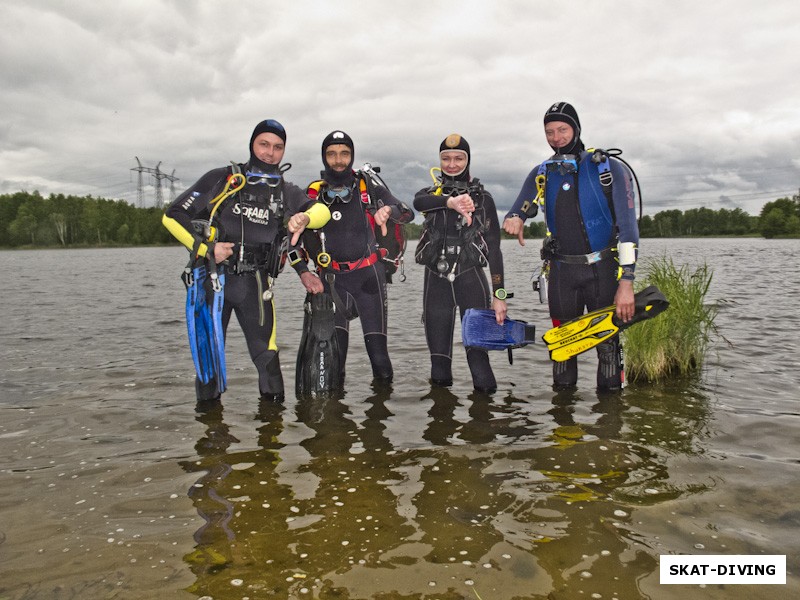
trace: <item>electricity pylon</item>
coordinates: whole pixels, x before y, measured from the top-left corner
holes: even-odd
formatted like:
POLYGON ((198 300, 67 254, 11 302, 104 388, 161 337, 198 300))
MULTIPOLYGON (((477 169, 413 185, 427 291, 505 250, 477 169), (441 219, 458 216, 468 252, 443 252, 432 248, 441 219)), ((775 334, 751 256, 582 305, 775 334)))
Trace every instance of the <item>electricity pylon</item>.
POLYGON ((174 200, 175 196, 175 182, 180 180, 175 175, 175 170, 173 169, 172 174, 167 174, 160 171, 161 160, 155 167, 144 167, 138 157, 135 156, 138 166, 130 170, 138 172, 137 193, 137 207, 144 208, 145 201, 144 194, 143 173, 151 174, 155 182, 155 205, 158 209, 163 207, 162 180, 167 179, 170 183, 170 201, 174 200))

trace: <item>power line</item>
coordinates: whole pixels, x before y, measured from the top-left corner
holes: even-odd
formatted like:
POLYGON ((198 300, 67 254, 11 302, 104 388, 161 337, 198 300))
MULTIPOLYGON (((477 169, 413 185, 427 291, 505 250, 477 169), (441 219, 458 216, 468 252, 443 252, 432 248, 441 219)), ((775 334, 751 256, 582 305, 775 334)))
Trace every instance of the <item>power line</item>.
POLYGON ((175 182, 180 180, 175 175, 175 170, 173 169, 172 174, 166 174, 160 170, 161 161, 158 162, 155 167, 144 167, 138 157, 135 157, 138 166, 130 170, 137 172, 138 176, 137 185, 137 206, 143 209, 145 204, 144 193, 143 173, 147 173, 153 176, 155 189, 155 205, 158 209, 164 206, 162 187, 162 181, 166 179, 170 182, 170 202, 175 199, 175 182))

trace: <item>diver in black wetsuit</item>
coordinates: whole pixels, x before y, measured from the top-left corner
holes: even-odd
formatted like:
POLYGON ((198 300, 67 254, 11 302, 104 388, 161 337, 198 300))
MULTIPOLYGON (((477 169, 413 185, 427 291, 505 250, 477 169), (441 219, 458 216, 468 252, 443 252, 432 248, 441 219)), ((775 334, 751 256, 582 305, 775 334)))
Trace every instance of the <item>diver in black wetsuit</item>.
MULTIPOLYGON (((414 208, 425 214, 425 223, 415 256, 417 262, 425 266, 423 308, 423 318, 427 341, 431 356, 431 383, 445 386, 452 385, 452 349, 456 306, 462 317, 468 308, 486 309, 490 307, 495 311, 497 322, 502 323, 506 315, 503 262, 500 246, 500 229, 494 200, 477 179, 472 179, 469 172, 470 148, 466 140, 458 134, 451 134, 440 144, 441 179, 433 187, 420 190, 414 199, 414 208), (483 270, 487 265, 491 274, 491 289, 483 270)), ((467 348, 467 359, 475 390, 493 393, 497 386, 486 351, 478 348, 467 348)))
POLYGON ((307 192, 312 200, 318 200, 329 207, 332 219, 317 232, 307 232, 304 237, 304 243, 318 270, 325 275, 325 283, 319 282, 310 292, 331 291, 337 304, 336 326, 339 349, 341 380, 343 384, 349 337, 349 320, 358 316, 361 322, 366 347, 375 380, 391 382, 393 374, 387 343, 387 295, 385 269, 376 240, 374 227, 385 227, 390 220, 399 223, 407 223, 413 219, 413 211, 382 186, 372 187, 374 197, 370 197, 364 179, 353 170, 354 156, 354 145, 350 136, 341 131, 333 131, 322 142, 323 180, 310 185, 307 192))
MULTIPOLYGON (((547 110, 544 117, 544 129, 547 142, 556 154, 530 172, 513 207, 506 216, 503 225, 507 233, 518 236, 520 244, 524 246, 523 225, 527 215, 525 209, 538 194, 537 177, 545 175, 543 204, 548 237, 541 256, 549 263, 548 298, 551 319, 555 327, 588 312, 616 304, 616 317, 623 322, 629 321, 635 313, 633 285, 639 238, 631 174, 618 159, 587 151, 581 139, 581 125, 575 108, 567 102, 557 102, 547 110), (605 184, 599 169, 608 160, 605 184)), ((621 348, 618 335, 597 345, 598 358, 597 387, 600 392, 620 390, 623 383, 621 348)), ((553 362, 554 389, 574 389, 578 378, 577 356, 562 362, 553 362)))
MULTIPOLYGON (((167 209, 162 221, 172 234, 192 251, 203 257, 209 248, 216 262, 225 272, 224 301, 222 316, 222 327, 226 332, 231 313, 235 312, 247 342, 249 352, 259 374, 259 389, 262 399, 283 401, 284 389, 279 360, 271 286, 281 264, 288 229, 296 245, 300 234, 306 227, 320 227, 330 217, 326 206, 310 202, 300 188, 282 178, 289 165, 279 166, 285 150, 286 132, 279 122, 269 119, 257 124, 251 136, 249 146, 250 157, 247 163, 214 169, 201 177, 199 181, 177 197, 167 209), (241 172, 246 178, 246 184, 239 192, 221 202, 210 225, 218 231, 214 243, 196 244, 207 241, 207 232, 199 232, 193 222, 208 221, 212 210, 210 201, 217 197, 235 172, 241 172)), ((299 257, 297 248, 290 244, 289 256, 306 288, 313 287, 318 280, 299 257)), ((207 384, 196 381, 197 401, 216 400, 219 396, 214 379, 207 384)))

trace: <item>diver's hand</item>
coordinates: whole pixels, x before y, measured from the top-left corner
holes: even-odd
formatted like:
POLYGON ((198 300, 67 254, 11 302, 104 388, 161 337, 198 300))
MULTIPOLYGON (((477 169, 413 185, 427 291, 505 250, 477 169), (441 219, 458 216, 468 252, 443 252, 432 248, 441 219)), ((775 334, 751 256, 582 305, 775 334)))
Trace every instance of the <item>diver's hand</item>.
POLYGON ((214 260, 217 265, 225 260, 226 260, 233 255, 233 250, 234 244, 230 242, 217 242, 214 246, 214 260))
POLYGON ((494 310, 496 318, 496 322, 500 325, 502 325, 506 317, 507 313, 507 303, 503 300, 497 298, 493 298, 492 303, 492 310, 494 310))
POLYGON ((375 211, 374 215, 375 223, 380 226, 382 235, 386 236, 388 232, 387 223, 391 215, 391 206, 384 206, 375 211))
POLYGON ((287 225, 288 231, 293 234, 290 243, 291 246, 296 246, 298 243, 301 235, 310 222, 310 216, 305 213, 297 213, 290 218, 287 225))
POLYGON ((523 247, 525 245, 524 236, 524 223, 522 219, 517 216, 506 218, 503 223, 503 230, 510 235, 517 236, 519 244, 523 247))
POLYGON ((454 210, 460 214, 465 218, 467 226, 470 226, 472 222, 472 214, 475 210, 474 202, 468 194, 464 193, 459 195, 448 198, 446 204, 447 208, 454 210))
POLYGON ((306 271, 300 274, 301 282, 308 293, 317 294, 324 291, 324 286, 318 276, 314 273, 310 271, 306 271))
POLYGON ((625 279, 619 281, 617 290, 615 294, 614 302, 616 305, 616 317, 623 322, 627 322, 632 319, 635 311, 635 303, 633 287, 633 282, 625 279))

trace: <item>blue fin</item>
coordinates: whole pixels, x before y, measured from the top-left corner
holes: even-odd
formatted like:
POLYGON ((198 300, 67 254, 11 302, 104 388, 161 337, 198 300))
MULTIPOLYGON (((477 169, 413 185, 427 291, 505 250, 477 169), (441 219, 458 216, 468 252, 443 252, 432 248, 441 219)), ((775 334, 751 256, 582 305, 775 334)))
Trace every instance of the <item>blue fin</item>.
MULTIPOLYGON (((187 267, 183 279, 187 289, 186 308, 187 329, 190 349, 198 380, 205 385, 216 378, 218 392, 224 391, 226 385, 224 347, 224 338, 221 315, 224 298, 222 287, 213 296, 211 306, 207 300, 206 284, 209 277, 208 270, 205 264, 201 263, 193 267, 187 267)), ((224 275, 220 281, 224 284, 224 275)))
POLYGON ((197 324, 196 319, 197 287, 196 278, 193 270, 187 268, 183 278, 187 291, 185 308, 188 338, 191 354, 198 378, 202 381, 203 377, 203 369, 199 349, 197 324))
POLYGON ((183 278, 187 288, 186 311, 187 328, 190 348, 197 376, 202 383, 207 384, 214 375, 214 368, 211 353, 210 330, 210 314, 206 300, 204 286, 207 274, 204 264, 194 268, 188 269, 183 278))
POLYGON ((521 347, 533 343, 535 339, 535 326, 523 321, 517 321, 506 318, 503 324, 499 325, 496 321, 495 312, 490 309, 473 309, 465 310, 462 320, 462 339, 465 347, 475 347, 487 350, 503 350, 521 347))
POLYGON ((210 312, 211 334, 211 350, 217 386, 217 390, 220 394, 225 391, 227 385, 226 376, 225 343, 224 332, 222 322, 222 317, 224 302, 224 292, 225 276, 224 272, 220 271, 216 274, 218 285, 215 285, 212 277, 212 303, 210 312))

